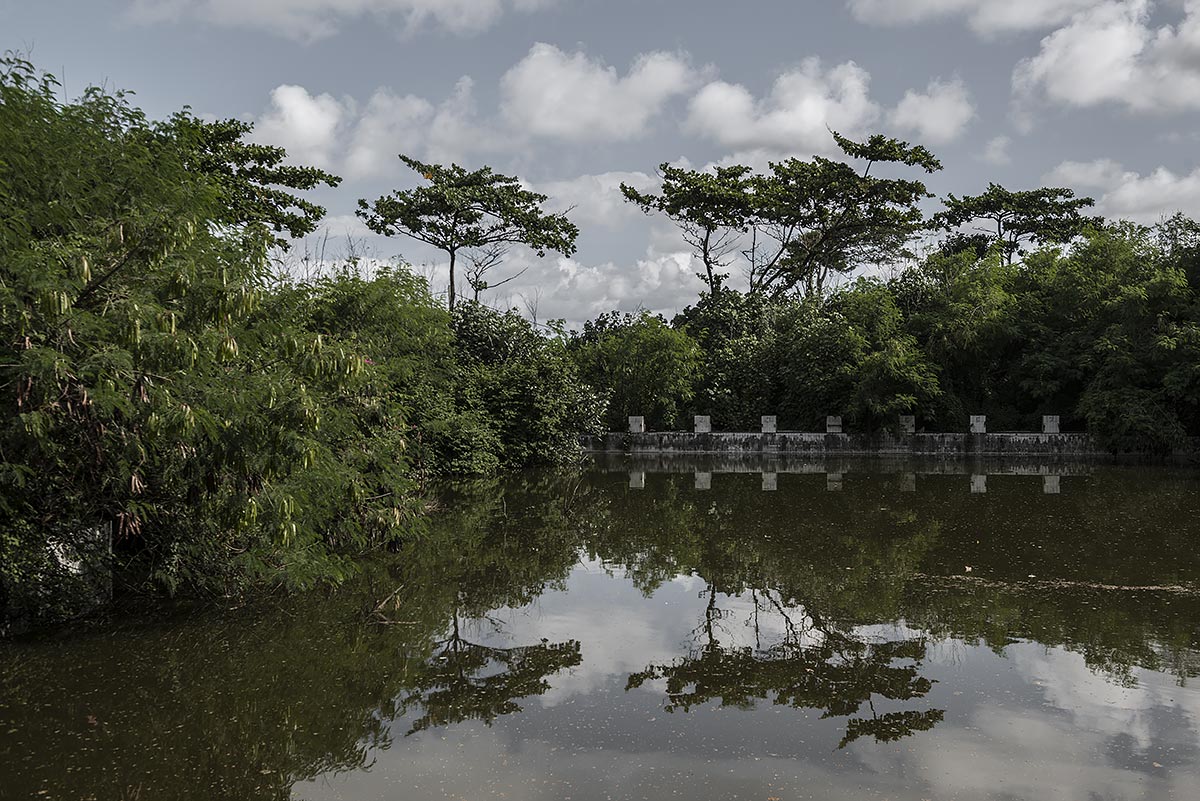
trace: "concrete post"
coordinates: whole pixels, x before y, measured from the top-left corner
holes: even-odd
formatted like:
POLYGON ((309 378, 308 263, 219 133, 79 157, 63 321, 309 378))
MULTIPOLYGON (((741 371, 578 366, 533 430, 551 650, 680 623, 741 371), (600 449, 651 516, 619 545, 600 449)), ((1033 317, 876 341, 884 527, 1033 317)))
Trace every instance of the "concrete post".
POLYGON ((971 494, 987 494, 987 474, 975 474, 971 476, 971 494))
POLYGON ((916 418, 912 415, 901 415, 899 418, 899 433, 902 435, 911 435, 915 434, 916 418))
POLYGON ((777 473, 773 472, 762 472, 762 491, 777 491, 778 482, 777 473))
POLYGON ((695 433, 709 433, 712 431, 711 420, 711 416, 702 416, 698 415, 694 417, 694 429, 695 433))
POLYGON ((827 416, 826 426, 827 434, 842 434, 842 418, 839 416, 827 416))
POLYGON ((712 479, 712 472, 700 472, 698 471, 694 473, 695 479, 695 489, 697 490, 706 491, 711 489, 712 479))
POLYGON ((761 421, 762 429, 762 433, 767 434, 772 434, 777 433, 777 416, 762 416, 761 421))
POLYGON ((1060 419, 1058 415, 1045 415, 1042 419, 1042 429, 1044 434, 1060 434, 1060 419))
POLYGON ((1061 493, 1061 476, 1057 475, 1045 475, 1043 478, 1043 493, 1053 495, 1061 493))
POLYGON ((631 471, 629 474, 629 487, 632 489, 644 489, 646 473, 643 471, 631 471))
POLYGON ((838 492, 842 491, 843 485, 843 474, 839 473, 827 473, 827 491, 832 492, 838 492))
POLYGON ((645 418, 641 416, 629 416, 629 433, 645 433, 645 418))
POLYGON ((986 421, 986 416, 982 415, 972 415, 970 418, 970 434, 987 434, 986 421))

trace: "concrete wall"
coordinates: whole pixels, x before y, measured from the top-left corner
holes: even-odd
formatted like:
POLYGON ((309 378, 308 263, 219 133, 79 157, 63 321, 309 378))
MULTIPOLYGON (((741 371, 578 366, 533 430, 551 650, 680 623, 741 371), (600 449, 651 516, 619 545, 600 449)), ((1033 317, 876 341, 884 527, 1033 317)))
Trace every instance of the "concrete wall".
POLYGON ((832 455, 907 455, 937 457, 953 457, 974 455, 1109 456, 1090 435, 1077 433, 1043 434, 1032 433, 868 435, 853 433, 729 433, 645 432, 641 433, 612 433, 597 437, 585 437, 582 441, 583 450, 589 452, 643 454, 686 454, 690 453, 832 455))

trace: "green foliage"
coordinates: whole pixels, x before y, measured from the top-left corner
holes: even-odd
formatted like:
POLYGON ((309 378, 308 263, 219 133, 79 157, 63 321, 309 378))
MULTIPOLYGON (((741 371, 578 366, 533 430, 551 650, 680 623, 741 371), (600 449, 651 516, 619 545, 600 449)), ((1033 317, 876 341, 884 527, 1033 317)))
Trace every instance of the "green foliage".
POLYGON ((645 312, 635 315, 612 312, 585 323, 582 332, 571 338, 569 350, 584 382, 607 391, 608 403, 604 423, 611 431, 624 430, 629 416, 644 416, 650 430, 678 430, 686 427, 685 414, 691 407, 700 366, 700 350, 687 332, 671 328, 662 317, 645 312))
POLYGON ((372 231, 388 236, 405 235, 446 252, 449 259, 449 307, 453 310, 456 300, 456 267, 459 253, 476 254, 477 258, 489 260, 509 245, 525 245, 542 257, 550 249, 568 256, 574 252, 578 229, 563 214, 546 214, 541 207, 547 196, 522 188, 517 178, 494 173, 488 166, 471 172, 455 164, 448 167, 423 162, 401 155, 401 160, 428 181, 429 185, 391 193, 371 203, 360 198, 358 214, 372 231))
MULTIPOLYGON (((1026 243, 1035 242, 1045 245, 1064 244, 1070 241, 1096 220, 1085 218, 1080 211, 1095 204, 1092 198, 1076 198, 1073 190, 1065 188, 1042 188, 1035 190, 1014 192, 992 182, 982 195, 958 197, 950 193, 944 201, 946 209, 931 220, 932 227, 951 230, 970 224, 987 224, 987 228, 976 228, 977 235, 994 244, 1006 262, 1010 264, 1026 243)), ((960 244, 970 240, 957 239, 960 244)))

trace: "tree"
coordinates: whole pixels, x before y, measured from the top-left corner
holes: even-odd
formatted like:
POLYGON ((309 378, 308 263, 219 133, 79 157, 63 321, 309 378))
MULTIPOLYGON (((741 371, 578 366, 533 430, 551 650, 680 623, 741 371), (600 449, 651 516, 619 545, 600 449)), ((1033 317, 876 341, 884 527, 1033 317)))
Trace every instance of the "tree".
POLYGON ((542 258, 549 249, 570 257, 574 252, 578 229, 564 214, 547 214, 541 209, 548 196, 522 188, 517 178, 494 173, 489 166, 470 172, 456 164, 445 166, 421 162, 401 154, 400 159, 424 178, 430 184, 380 197, 372 204, 360 198, 358 214, 372 231, 386 236, 405 235, 444 251, 449 257, 449 282, 448 305, 453 310, 456 300, 456 272, 458 256, 462 252, 483 251, 509 245, 526 245, 542 258))
POLYGON ((664 163, 659 167, 662 180, 662 189, 659 195, 643 193, 623 183, 621 189, 627 201, 635 203, 647 214, 657 212, 665 215, 678 226, 686 242, 696 249, 705 271, 696 275, 708 285, 710 295, 719 292, 728 274, 721 271, 730 264, 729 257, 736 251, 740 235, 744 233, 752 212, 750 168, 742 166, 716 167, 713 172, 687 170, 664 163))
POLYGON ((751 291, 777 296, 799 288, 820 294, 831 273, 845 273, 864 265, 892 263, 908 255, 906 245, 924 221, 917 203, 930 196, 924 182, 908 179, 878 178, 870 174, 877 165, 895 164, 920 168, 929 174, 941 169, 941 164, 926 148, 876 134, 861 144, 834 132, 833 136, 844 154, 861 163, 862 167, 817 156, 809 162, 794 158, 770 165, 771 174, 758 177, 754 185, 756 221, 777 243, 776 249, 752 268, 751 291))
POLYGON ((986 235, 999 250, 1006 264, 1010 265, 1025 243, 1064 244, 1080 234, 1094 219, 1083 216, 1079 211, 1095 204, 1091 197, 1076 198, 1073 190, 1066 188, 1044 188, 1028 191, 1010 191, 992 182, 982 195, 958 197, 950 193, 944 203, 946 210, 934 216, 932 226, 949 231, 971 224, 987 224, 973 230, 986 235))

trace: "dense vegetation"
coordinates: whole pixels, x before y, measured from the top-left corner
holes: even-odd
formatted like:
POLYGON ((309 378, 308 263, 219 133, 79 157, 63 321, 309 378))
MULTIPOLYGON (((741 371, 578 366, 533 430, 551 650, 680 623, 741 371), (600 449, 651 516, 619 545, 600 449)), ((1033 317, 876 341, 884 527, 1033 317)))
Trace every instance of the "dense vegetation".
MULTIPOLYGON (((651 427, 679 428, 692 413, 711 414, 717 427, 752 430, 762 413, 776 413, 783 427, 815 429, 826 414, 844 414, 855 428, 880 429, 911 412, 929 429, 961 430, 967 413, 989 414, 993 428, 1031 428, 1043 412, 1101 436, 1114 448, 1164 452, 1200 430, 1200 226, 1179 216, 1151 229, 1082 216, 1090 201, 1058 188, 1015 193, 994 185, 978 197, 946 198, 944 212, 925 218, 929 192, 918 178, 876 176, 934 172, 942 166, 926 149, 876 135, 861 143, 837 136, 847 161, 789 159, 761 175, 739 166, 699 173, 663 165, 660 195, 624 190, 631 203, 672 220, 695 249, 706 291, 672 322, 649 313, 604 315, 571 333, 451 295, 450 310, 402 265, 368 272, 354 259, 308 281, 279 269, 290 240, 315 231, 325 211, 296 193, 341 181, 320 169, 292 165, 281 148, 248 142, 245 122, 201 120, 185 110, 165 121, 149 120, 122 95, 92 89, 76 100, 61 99, 54 79, 9 56, 0 70, 0 608, 68 612, 74 601, 59 586, 74 561, 114 559, 122 588, 227 593, 264 582, 304 586, 342 579, 365 551, 420 537, 430 478, 574 460, 579 434, 622 428, 628 414, 645 414, 651 427), (880 265, 893 265, 892 277, 836 281, 880 265), (912 243, 940 230, 938 246, 918 258, 912 243), (745 269, 744 292, 729 286, 734 263, 745 269)), ((403 159, 428 185, 360 203, 360 214, 378 233, 417 238, 461 261, 474 296, 503 282, 494 276, 510 246, 571 254, 579 230, 513 177, 403 159)))

